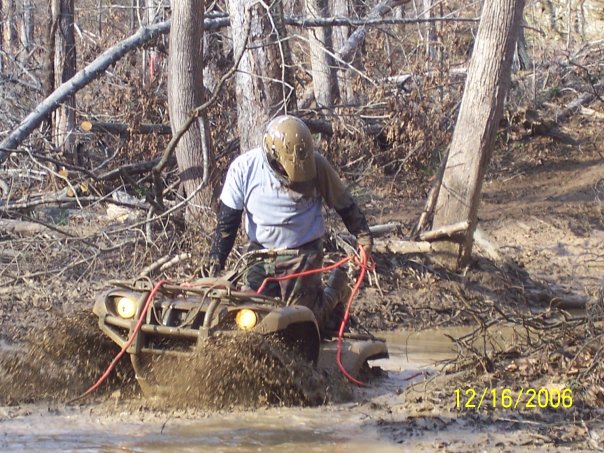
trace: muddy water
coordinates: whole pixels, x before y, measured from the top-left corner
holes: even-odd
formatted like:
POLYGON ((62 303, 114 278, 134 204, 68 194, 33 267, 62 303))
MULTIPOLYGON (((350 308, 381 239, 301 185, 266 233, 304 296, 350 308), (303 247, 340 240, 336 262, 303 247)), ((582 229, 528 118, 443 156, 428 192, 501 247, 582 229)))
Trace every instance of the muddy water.
POLYGON ((166 452, 170 451, 269 452, 283 451, 344 452, 350 453, 372 451, 389 452, 401 451, 400 446, 380 436, 373 423, 368 423, 360 404, 377 395, 396 398, 397 392, 408 384, 434 372, 434 362, 452 357, 454 353, 450 342, 441 331, 412 334, 401 332, 382 335, 387 338, 391 357, 374 363, 388 372, 388 376, 370 388, 357 390, 353 402, 327 405, 314 408, 272 408, 257 410, 205 414, 175 413, 168 415, 158 415, 148 411, 125 410, 117 402, 115 408, 107 407, 108 403, 99 406, 92 404, 76 407, 39 405, 0 408, 0 451, 99 451, 166 452))

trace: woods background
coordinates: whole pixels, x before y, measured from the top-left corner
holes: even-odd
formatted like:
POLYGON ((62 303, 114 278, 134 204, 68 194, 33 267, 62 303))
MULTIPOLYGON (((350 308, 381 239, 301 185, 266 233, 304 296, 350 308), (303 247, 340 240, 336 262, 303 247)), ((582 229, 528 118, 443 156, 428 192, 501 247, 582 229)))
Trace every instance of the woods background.
MULTIPOLYGON (((148 220, 133 223, 145 228, 146 240, 154 243, 153 228, 170 218, 179 222, 179 211, 185 206, 187 222, 206 233, 213 227, 212 208, 225 168, 238 153, 256 145, 268 119, 277 113, 294 112, 304 118, 317 136, 319 147, 340 169, 353 189, 370 184, 382 188, 385 196, 425 198, 433 182, 440 179, 462 102, 463 91, 484 2, 418 0, 369 2, 341 0, 284 1, 269 4, 242 0, 176 3, 172 9, 168 2, 2 1, 1 89, 3 102, 0 118, 2 132, 0 182, 2 217, 16 221, 35 221, 18 227, 37 231, 67 220, 71 208, 109 213, 101 234, 122 232, 119 222, 142 215, 148 220), (31 211, 36 206, 52 207, 51 211, 31 211)), ((507 143, 521 136, 541 134, 572 141, 559 130, 557 121, 570 111, 547 110, 548 103, 567 90, 577 94, 580 106, 601 75, 603 4, 600 0, 512 2, 524 11, 521 31, 514 34, 513 76, 502 119, 494 114, 489 124, 499 143, 507 143)), ((435 217, 435 228, 464 220, 471 239, 477 216, 473 208, 460 219, 453 199, 436 204, 447 206, 451 213, 435 217)), ((475 191, 463 196, 476 200, 492 147, 486 139, 475 191)), ((457 142, 466 143, 485 126, 467 123, 457 142)), ((99 238, 99 230, 83 232, 85 237, 99 238)), ((494 56, 484 55, 474 61, 488 61, 494 56)), ((471 253, 471 245, 458 254, 471 253)), ((415 237, 424 226, 421 219, 415 237)))

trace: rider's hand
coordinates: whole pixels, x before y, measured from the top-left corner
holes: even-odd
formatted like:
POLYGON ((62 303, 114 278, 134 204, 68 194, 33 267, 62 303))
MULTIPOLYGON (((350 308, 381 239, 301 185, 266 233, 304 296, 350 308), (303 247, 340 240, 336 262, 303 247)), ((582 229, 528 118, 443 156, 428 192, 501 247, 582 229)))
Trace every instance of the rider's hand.
POLYGON ((357 245, 362 246, 368 258, 371 256, 372 249, 373 245, 373 239, 370 233, 362 233, 357 236, 357 245))

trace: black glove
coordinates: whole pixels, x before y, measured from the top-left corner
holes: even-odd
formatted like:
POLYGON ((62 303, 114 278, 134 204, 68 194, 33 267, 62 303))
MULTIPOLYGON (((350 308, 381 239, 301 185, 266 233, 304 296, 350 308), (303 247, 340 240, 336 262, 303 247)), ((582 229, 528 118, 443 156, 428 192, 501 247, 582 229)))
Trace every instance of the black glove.
POLYGON ((358 245, 363 246, 368 257, 371 255, 373 244, 372 234, 370 230, 365 216, 354 200, 347 208, 336 210, 342 219, 349 232, 356 237, 358 245))

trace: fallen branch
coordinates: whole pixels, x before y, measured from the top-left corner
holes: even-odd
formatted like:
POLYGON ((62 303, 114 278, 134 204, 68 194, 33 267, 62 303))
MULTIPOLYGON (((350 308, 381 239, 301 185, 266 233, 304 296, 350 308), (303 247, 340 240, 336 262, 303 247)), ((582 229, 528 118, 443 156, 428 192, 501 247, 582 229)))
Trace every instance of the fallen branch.
POLYGON ((118 168, 114 169, 96 177, 93 178, 100 181, 105 181, 120 178, 124 172, 130 175, 134 175, 146 173, 151 171, 155 165, 157 165, 161 158, 156 158, 156 159, 149 161, 138 162, 133 164, 128 164, 118 168))
POLYGON ((0 209, 6 211, 28 209, 43 205, 51 205, 62 206, 74 204, 80 206, 94 203, 103 202, 109 203, 134 209, 148 209, 148 206, 119 201, 114 199, 107 195, 102 197, 92 196, 76 197, 68 193, 70 189, 66 188, 60 191, 47 194, 31 199, 7 203, 0 201, 0 209))
POLYGON ((9 233, 27 236, 33 236, 37 234, 45 233, 49 233, 51 234, 55 232, 44 225, 39 223, 8 219, 0 219, 0 231, 4 231, 9 233))
POLYGON ((57 108, 67 97, 72 95, 98 77, 109 67, 132 50, 169 31, 169 21, 140 28, 135 34, 113 46, 104 52, 91 63, 77 73, 70 79, 64 83, 45 99, 23 120, 19 126, 0 143, 0 163, 6 160, 12 151, 14 151, 29 134, 43 122, 45 118, 57 108))
POLYGON ((161 258, 150 265, 144 268, 139 275, 138 280, 146 277, 154 271, 158 269, 162 272, 171 267, 179 263, 179 262, 187 260, 191 258, 191 253, 182 253, 175 256, 167 255, 161 258))
POLYGON ((469 227, 469 222, 465 221, 451 225, 448 225, 443 227, 420 234, 419 237, 421 241, 433 242, 435 241, 451 239, 455 236, 460 235, 466 232, 469 227))
POLYGON ((361 26, 351 34, 343 47, 337 51, 337 60, 342 60, 346 62, 350 62, 352 55, 356 50, 364 41, 368 30, 366 27, 367 22, 371 20, 379 19, 387 13, 392 11, 394 7, 398 6, 409 1, 409 0, 383 0, 368 13, 367 18, 361 26))
POLYGON ((105 132, 118 135, 139 134, 160 134, 164 135, 171 134, 171 130, 170 125, 158 124, 141 124, 133 126, 123 123, 115 123, 92 121, 87 120, 80 123, 80 128, 85 132, 97 133, 100 132, 105 132))
MULTIPOLYGON (((374 238, 377 237, 384 236, 390 233, 399 231, 402 225, 397 222, 392 222, 390 223, 371 226, 369 228, 374 238)), ((336 237, 344 241, 349 245, 356 245, 356 238, 352 234, 346 233, 336 233, 336 237)), ((344 246, 344 244, 340 243, 339 246, 344 246)))
POLYGON ((390 223, 371 226, 369 228, 373 236, 376 237, 382 236, 394 232, 398 232, 402 225, 398 222, 390 222, 390 223))
MULTIPOLYGON (((578 110, 583 106, 589 103, 596 98, 596 94, 587 92, 582 94, 565 106, 565 108, 561 111, 556 113, 555 118, 556 123, 560 124, 562 122, 566 121, 574 112, 578 110)), ((594 90, 601 88, 604 84, 600 83, 593 86, 594 90)))
POLYGON ((331 17, 315 17, 311 18, 293 17, 284 17, 284 23, 288 25, 310 28, 342 26, 350 26, 359 27, 383 25, 402 25, 426 23, 451 22, 478 22, 480 18, 448 17, 414 18, 397 18, 393 17, 385 18, 381 17, 398 5, 407 1, 396 1, 386 7, 380 15, 380 4, 375 9, 376 15, 372 17, 371 12, 367 18, 357 19, 337 16, 331 17))
POLYGON ((555 307, 563 309, 581 309, 585 307, 589 299, 583 296, 577 295, 555 293, 548 289, 537 289, 530 288, 525 290, 527 299, 533 300, 555 307))

